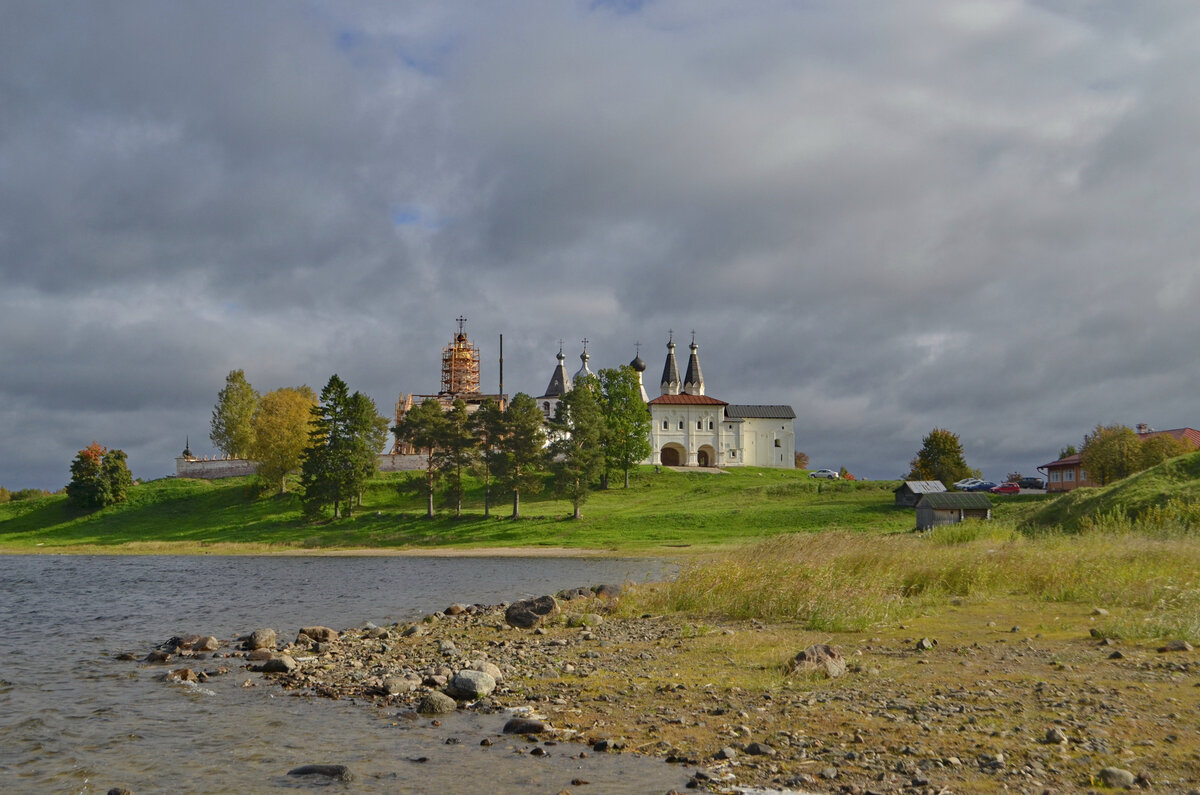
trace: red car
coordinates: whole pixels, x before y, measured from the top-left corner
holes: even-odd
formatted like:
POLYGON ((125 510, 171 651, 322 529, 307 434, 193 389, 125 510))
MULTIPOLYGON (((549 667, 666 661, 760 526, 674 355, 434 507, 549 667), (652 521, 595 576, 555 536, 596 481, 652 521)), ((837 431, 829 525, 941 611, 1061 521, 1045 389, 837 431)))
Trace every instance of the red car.
POLYGON ((1018 484, 1013 482, 1006 482, 993 487, 990 491, 995 494, 1017 494, 1020 492, 1020 488, 1018 484))

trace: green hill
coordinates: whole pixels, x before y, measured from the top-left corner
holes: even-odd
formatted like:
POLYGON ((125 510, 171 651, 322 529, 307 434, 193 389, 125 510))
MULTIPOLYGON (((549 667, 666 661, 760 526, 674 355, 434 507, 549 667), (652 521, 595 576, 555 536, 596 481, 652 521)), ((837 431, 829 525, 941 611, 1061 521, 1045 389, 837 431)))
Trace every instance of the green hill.
POLYGON ((423 499, 399 489, 412 473, 383 473, 369 484, 362 507, 350 518, 333 522, 305 523, 296 495, 256 497, 248 477, 214 481, 167 478, 134 486, 126 503, 94 512, 78 511, 60 495, 0 504, 0 551, 134 551, 138 552, 265 551, 301 548, 502 547, 558 547, 645 552, 664 548, 713 547, 787 533, 836 529, 863 532, 905 531, 913 528, 913 512, 892 508, 894 482, 814 481, 801 471, 745 468, 718 474, 642 468, 632 475, 630 488, 592 492, 579 521, 569 519, 571 505, 548 494, 522 496, 522 521, 508 521, 511 505, 502 495, 489 520, 482 517, 483 491, 478 483, 471 484, 461 520, 444 508, 434 520, 425 519, 423 499))
POLYGON ((1052 529, 1074 532, 1102 529, 1115 532, 1134 531, 1156 535, 1200 530, 1200 451, 1169 460, 1159 465, 1104 487, 1079 488, 1048 501, 1026 516, 1026 528, 1034 532, 1052 529))

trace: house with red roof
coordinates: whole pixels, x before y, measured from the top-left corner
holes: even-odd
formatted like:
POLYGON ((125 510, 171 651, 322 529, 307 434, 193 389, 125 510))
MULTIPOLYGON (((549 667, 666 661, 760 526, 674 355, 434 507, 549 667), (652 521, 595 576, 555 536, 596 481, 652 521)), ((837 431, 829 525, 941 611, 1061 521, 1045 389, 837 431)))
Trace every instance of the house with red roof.
MULTIPOLYGON (((1060 458, 1037 468, 1045 475, 1047 483, 1046 492, 1066 492, 1082 486, 1094 486, 1099 485, 1088 479, 1086 471, 1083 466, 1081 455, 1077 453, 1060 458)), ((1136 427, 1136 433, 1141 441, 1158 436, 1168 436, 1186 442, 1194 449, 1200 449, 1200 431, 1189 427, 1166 430, 1154 430, 1144 423, 1139 423, 1136 427)))
MULTIPOLYGON (((677 365, 673 337, 667 343, 668 352, 660 385, 661 395, 647 402, 651 415, 651 455, 647 463, 675 466, 719 467, 750 466, 794 468, 795 435, 793 425, 796 414, 790 406, 731 404, 707 395, 698 355, 698 347, 693 336, 688 367, 681 381, 677 365)), ((639 358, 632 364, 635 370, 646 368, 639 358)))

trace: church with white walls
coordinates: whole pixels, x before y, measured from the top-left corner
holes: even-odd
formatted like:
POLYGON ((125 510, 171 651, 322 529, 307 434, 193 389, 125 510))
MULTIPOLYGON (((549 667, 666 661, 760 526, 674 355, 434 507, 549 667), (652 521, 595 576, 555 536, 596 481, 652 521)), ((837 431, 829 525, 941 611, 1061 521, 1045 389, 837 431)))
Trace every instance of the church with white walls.
MULTIPOLYGON (((796 414, 790 406, 731 404, 708 395, 699 360, 698 347, 693 334, 685 377, 680 379, 673 337, 669 338, 659 395, 650 400, 642 381, 646 366, 639 354, 630 364, 637 376, 651 415, 651 456, 642 463, 667 466, 719 468, 741 466, 794 468, 795 435, 793 425, 796 414)), ((586 348, 581 356, 582 366, 573 378, 567 375, 561 344, 557 364, 546 391, 537 401, 547 419, 553 417, 559 400, 570 389, 574 380, 590 373, 586 348)))

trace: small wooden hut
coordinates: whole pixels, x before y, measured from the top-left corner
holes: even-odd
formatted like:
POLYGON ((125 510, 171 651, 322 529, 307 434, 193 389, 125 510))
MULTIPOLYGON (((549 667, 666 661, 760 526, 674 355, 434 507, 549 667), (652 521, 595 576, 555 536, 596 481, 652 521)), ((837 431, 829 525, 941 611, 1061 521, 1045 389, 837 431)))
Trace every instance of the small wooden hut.
POLYGON ((900 507, 915 507, 922 496, 926 494, 947 492, 946 487, 939 481, 906 481, 894 490, 895 498, 895 506, 900 507))
POLYGON ((991 502, 985 494, 978 492, 959 493, 941 492, 922 495, 916 506, 916 529, 922 531, 940 525, 957 523, 970 518, 985 520, 991 520, 991 502))

